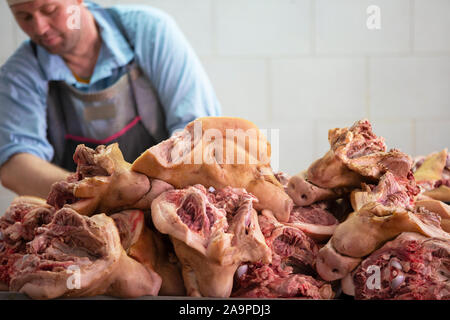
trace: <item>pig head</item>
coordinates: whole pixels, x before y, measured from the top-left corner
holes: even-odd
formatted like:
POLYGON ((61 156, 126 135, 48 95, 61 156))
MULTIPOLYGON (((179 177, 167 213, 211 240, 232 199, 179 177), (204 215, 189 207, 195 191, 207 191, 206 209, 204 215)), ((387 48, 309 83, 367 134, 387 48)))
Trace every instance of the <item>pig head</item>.
POLYGON ((260 131, 253 123, 239 118, 217 117, 207 117, 198 119, 188 124, 184 130, 175 134, 169 139, 147 150, 132 164, 132 170, 142 173, 150 177, 163 180, 177 188, 182 188, 192 185, 199 184, 217 189, 221 189, 230 186, 236 188, 244 188, 257 197, 258 201, 255 205, 256 210, 268 209, 272 211, 280 221, 287 221, 293 205, 292 201, 274 175, 270 166, 270 145, 260 131))
POLYGON ((149 209, 154 198, 164 191, 172 189, 171 185, 156 179, 150 179, 144 175, 131 170, 131 164, 125 161, 117 143, 106 146, 99 146, 94 150, 83 145, 79 145, 74 154, 74 160, 77 164, 77 171, 65 181, 61 181, 54 184, 47 200, 49 204, 58 208, 65 206, 73 209, 84 216, 102 212, 108 214, 126 209, 149 209))

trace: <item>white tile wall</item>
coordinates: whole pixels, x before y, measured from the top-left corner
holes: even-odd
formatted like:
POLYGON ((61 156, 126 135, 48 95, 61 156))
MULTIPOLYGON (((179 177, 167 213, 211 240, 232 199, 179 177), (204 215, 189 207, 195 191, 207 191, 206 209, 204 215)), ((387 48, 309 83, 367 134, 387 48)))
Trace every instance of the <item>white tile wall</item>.
POLYGON ((449 118, 445 119, 425 120, 417 120, 417 154, 427 154, 435 151, 439 151, 447 147, 450 151, 450 119, 449 118))
POLYGON ((271 128, 279 130, 279 153, 278 157, 272 149, 272 159, 278 159, 278 169, 274 165, 273 169, 277 171, 281 170, 291 175, 294 175, 304 170, 306 170, 314 159, 313 154, 309 151, 314 149, 314 124, 311 122, 299 120, 296 124, 287 124, 283 123, 277 124, 274 123, 270 125, 271 128))
POLYGON ((267 123, 269 119, 268 82, 268 71, 267 62, 263 59, 257 59, 215 58, 202 58, 203 64, 210 78, 214 85, 217 95, 223 106, 223 115, 228 116, 238 116, 252 120, 256 124, 267 123))
POLYGON ((311 0, 220 0, 215 2, 216 36, 216 44, 219 54, 224 55, 288 55, 306 53, 310 52, 311 20, 311 0))
POLYGON ((450 37, 449 33, 450 29, 450 1, 446 0, 416 0, 414 10, 414 49, 417 51, 443 51, 450 52, 450 37))
POLYGON ((314 159, 320 158, 330 149, 330 145, 328 139, 328 132, 330 129, 348 127, 352 126, 355 121, 360 119, 352 117, 344 118, 336 118, 333 117, 329 118, 323 118, 319 120, 314 120, 314 142, 313 147, 311 150, 314 159))
POLYGON ((401 118, 395 119, 378 119, 370 118, 373 128, 373 129, 376 134, 384 137, 388 149, 396 148, 408 154, 412 155, 416 155, 415 146, 415 138, 416 134, 415 129, 415 121, 401 118))
MULTIPOLYGON (((278 152, 278 169, 294 174, 307 168, 314 159, 323 155, 328 149, 328 129, 352 125, 358 119, 367 117, 372 121, 375 133, 384 136, 389 147, 395 147, 413 155, 424 154, 450 146, 450 0, 167 0, 99 0, 104 5, 137 3, 155 6, 172 15, 200 57, 222 103, 224 114, 248 118, 264 129, 279 129, 278 141, 272 141, 273 152, 278 152), (368 30, 366 24, 368 16, 366 10, 369 5, 376 5, 380 8, 381 30, 368 30)), ((16 25, 4 1, 0 1, 0 25, 2 44, 0 48, 0 64, 4 61, 26 37, 16 25)), ((0 187, 0 212, 6 208, 14 195, 0 187)))
POLYGON ((15 38, 16 47, 19 47, 24 41, 29 39, 29 38, 22 30, 18 25, 14 23, 14 33, 16 40, 15 38))
POLYGON ((211 54, 213 46, 213 26, 212 5, 212 0, 138 0, 120 1, 114 0, 119 3, 136 4, 141 4, 150 5, 159 8, 168 13, 174 18, 182 31, 187 37, 198 54, 211 54))
POLYGON ((396 53, 409 51, 410 37, 410 0, 316 0, 316 44, 318 53, 369 53, 373 54, 380 53, 396 53), (378 6, 380 12, 380 29, 371 30, 367 26, 367 20, 370 20, 372 13, 371 9, 367 14, 367 8, 372 5, 378 6))
POLYGON ((278 121, 293 122, 301 120, 329 117, 347 118, 350 116, 356 118, 367 116, 365 111, 366 100, 365 61, 361 58, 350 59, 346 58, 300 58, 298 59, 288 59, 272 60, 271 71, 273 119, 278 121))
POLYGON ((108 7, 114 5, 118 3, 120 3, 120 1, 114 0, 96 0, 95 2, 100 5, 105 6, 103 7, 108 7))
POLYGON ((450 118, 450 56, 440 56, 438 57, 383 57, 371 59, 370 66, 370 92, 371 96, 370 107, 371 115, 380 118, 439 118, 443 117, 450 118))
POLYGON ((0 216, 2 216, 5 212, 11 202, 17 195, 2 186, 0 186, 0 216))
POLYGON ((0 1, 0 25, 2 45, 0 47, 0 63, 3 64, 12 53, 16 45, 16 40, 14 28, 15 28, 15 23, 10 12, 6 1, 0 1))

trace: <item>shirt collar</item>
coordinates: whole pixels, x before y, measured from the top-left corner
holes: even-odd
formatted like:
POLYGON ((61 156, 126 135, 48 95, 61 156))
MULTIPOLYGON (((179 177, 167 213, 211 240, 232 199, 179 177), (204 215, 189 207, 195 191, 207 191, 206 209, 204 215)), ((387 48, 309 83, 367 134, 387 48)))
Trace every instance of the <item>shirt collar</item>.
POLYGON ((45 72, 47 77, 47 81, 57 80, 62 80, 78 87, 85 87, 105 78, 111 76, 114 69, 124 66, 130 63, 135 56, 126 39, 117 26, 115 22, 107 11, 96 4, 85 2, 89 10, 93 15, 99 29, 100 35, 102 39, 102 43, 98 59, 91 79, 90 84, 84 84, 77 81, 61 57, 57 55, 51 54, 41 46, 37 46, 37 54, 39 62, 45 72))

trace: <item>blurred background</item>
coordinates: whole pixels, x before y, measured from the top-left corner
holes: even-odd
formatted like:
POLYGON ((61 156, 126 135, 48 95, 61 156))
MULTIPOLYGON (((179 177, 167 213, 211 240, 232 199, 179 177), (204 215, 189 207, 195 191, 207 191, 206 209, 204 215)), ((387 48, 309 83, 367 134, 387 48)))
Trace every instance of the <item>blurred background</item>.
MULTIPOLYGON (((276 168, 293 175, 307 168, 312 161, 321 156, 329 149, 327 137, 329 128, 350 126, 358 119, 369 118, 376 134, 385 137, 388 148, 397 148, 413 156, 425 154, 450 146, 450 0, 194 0, 102 0, 94 2, 107 6, 118 4, 144 4, 160 8, 174 18, 202 61, 222 105, 223 115, 243 117, 254 122, 262 129, 267 129, 274 152, 279 152, 276 168), (368 29, 367 22, 373 15, 366 10, 373 4, 380 9, 380 29, 368 29), (270 129, 279 130, 273 136, 270 129)), ((0 1, 0 23, 2 43, 0 47, 0 64, 4 63, 26 37, 16 24, 5 1, 0 1)), ((0 186, 0 213, 7 208, 14 195, 0 186)))

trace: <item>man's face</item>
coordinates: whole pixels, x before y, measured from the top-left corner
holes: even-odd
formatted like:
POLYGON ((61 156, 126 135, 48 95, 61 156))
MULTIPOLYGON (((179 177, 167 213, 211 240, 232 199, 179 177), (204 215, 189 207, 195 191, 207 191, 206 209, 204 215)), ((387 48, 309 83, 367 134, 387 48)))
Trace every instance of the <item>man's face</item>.
POLYGON ((57 54, 61 55, 69 52, 75 48, 80 39, 81 30, 79 29, 70 27, 69 19, 73 19, 74 10, 70 10, 71 6, 82 4, 82 0, 36 0, 30 2, 14 5, 11 8, 13 14, 20 27, 35 43, 43 47, 53 54, 57 54))

